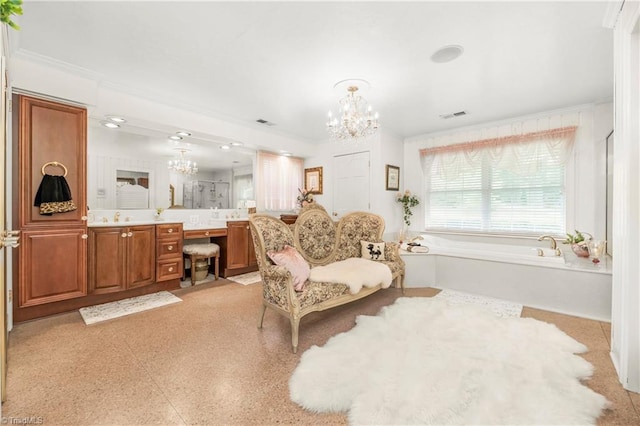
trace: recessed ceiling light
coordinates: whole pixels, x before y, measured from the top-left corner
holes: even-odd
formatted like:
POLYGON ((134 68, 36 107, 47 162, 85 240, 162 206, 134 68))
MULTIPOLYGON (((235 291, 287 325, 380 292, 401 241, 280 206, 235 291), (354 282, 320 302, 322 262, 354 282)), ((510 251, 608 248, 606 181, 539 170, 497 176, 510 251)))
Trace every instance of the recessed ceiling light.
POLYGON ((120 123, 125 123, 126 121, 127 120, 121 117, 115 116, 107 116, 108 119, 113 122, 120 123))
POLYGON ((229 150, 231 147, 228 145, 222 145, 221 144, 220 149, 225 150, 229 150))
POLYGON ((180 131, 176 132, 176 135, 186 137, 193 135, 189 132, 183 131, 180 131))
POLYGON ((283 156, 287 156, 288 157, 293 155, 289 152, 283 151, 281 151, 281 153, 283 156))
POLYGON ((244 144, 241 142, 239 142, 235 141, 237 142, 232 142, 231 145, 234 146, 241 146, 244 144))
POLYGON ((175 135, 169 136, 169 139, 172 140, 177 141, 182 140, 182 137, 175 135))
POLYGON ((464 51, 463 47, 458 45, 449 45, 441 48, 432 54, 431 59, 433 62, 440 63, 444 63, 452 61, 456 59, 461 56, 464 51))
POLYGON ((108 128, 112 128, 113 129, 118 128, 121 126, 117 124, 112 122, 103 122, 102 125, 108 128))

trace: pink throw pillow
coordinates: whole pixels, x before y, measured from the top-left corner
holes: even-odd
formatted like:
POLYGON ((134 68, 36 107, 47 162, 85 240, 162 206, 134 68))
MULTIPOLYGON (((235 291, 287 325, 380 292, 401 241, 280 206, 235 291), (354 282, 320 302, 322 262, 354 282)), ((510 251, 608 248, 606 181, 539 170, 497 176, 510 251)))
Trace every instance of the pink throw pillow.
POLYGON ((303 291, 304 285, 310 274, 310 269, 309 265, 293 246, 285 245, 283 250, 277 252, 273 251, 266 252, 269 257, 276 265, 285 267, 291 274, 293 278, 294 289, 297 291, 303 291))

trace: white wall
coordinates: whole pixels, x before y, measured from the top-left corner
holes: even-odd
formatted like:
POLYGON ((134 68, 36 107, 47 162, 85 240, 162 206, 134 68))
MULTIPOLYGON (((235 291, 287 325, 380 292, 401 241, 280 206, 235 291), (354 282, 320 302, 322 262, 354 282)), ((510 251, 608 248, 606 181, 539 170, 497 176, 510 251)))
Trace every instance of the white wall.
MULTIPOLYGON (((567 165, 567 232, 577 229, 591 233, 598 239, 605 239, 606 217, 606 137, 613 128, 612 102, 608 103, 584 105, 525 116, 469 127, 464 127, 444 132, 422 135, 406 139, 404 147, 404 173, 405 187, 424 198, 425 185, 421 166, 419 150, 424 148, 492 137, 572 125, 578 125, 572 158, 567 165)), ((411 229, 413 231, 425 230, 423 203, 415 209, 411 229)))
MULTIPOLYGON (((365 139, 354 141, 339 141, 327 140, 318 145, 317 154, 306 158, 304 164, 304 168, 323 167, 323 194, 314 196, 316 201, 324 206, 331 215, 334 205, 333 197, 335 189, 333 185, 334 174, 333 163, 334 156, 364 152, 370 152, 370 211, 380 215, 384 218, 386 226, 384 231, 387 239, 400 229, 402 219, 400 206, 395 200, 397 191, 385 191, 385 165, 388 164, 402 167, 402 159, 403 147, 401 138, 381 130, 375 135, 365 139)), ((403 184, 402 178, 400 184, 402 189, 403 184)))
POLYGON ((610 8, 614 30, 615 124, 613 203, 613 236, 615 243, 613 270, 611 358, 624 388, 636 392, 640 392, 640 299, 640 213, 640 148, 638 142, 640 138, 640 95, 640 3, 627 1, 622 6, 613 1, 610 8))

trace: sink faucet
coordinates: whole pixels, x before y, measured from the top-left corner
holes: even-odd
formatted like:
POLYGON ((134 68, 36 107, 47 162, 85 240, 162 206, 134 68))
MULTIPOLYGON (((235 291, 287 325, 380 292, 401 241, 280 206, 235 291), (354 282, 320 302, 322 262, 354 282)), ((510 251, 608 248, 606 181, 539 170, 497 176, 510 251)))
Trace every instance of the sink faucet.
POLYGON ((547 235, 544 235, 540 237, 539 236, 538 241, 542 241, 548 239, 550 240, 551 244, 551 249, 553 250, 557 250, 557 244, 555 239, 551 236, 547 235))
POLYGON ((115 223, 119 222, 120 216, 120 212, 116 212, 114 216, 113 222, 114 221, 115 223))

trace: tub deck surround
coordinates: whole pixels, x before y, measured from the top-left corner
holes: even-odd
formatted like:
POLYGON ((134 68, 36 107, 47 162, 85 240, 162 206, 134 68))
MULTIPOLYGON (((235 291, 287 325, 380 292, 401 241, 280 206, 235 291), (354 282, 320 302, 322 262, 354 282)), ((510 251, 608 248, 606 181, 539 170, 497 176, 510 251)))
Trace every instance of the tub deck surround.
POLYGON ((589 259, 578 258, 567 246, 560 246, 563 256, 546 256, 554 252, 541 245, 534 247, 515 244, 496 244, 460 241, 443 237, 427 235, 419 243, 429 247, 429 253, 411 253, 401 250, 400 254, 406 265, 406 287, 429 287, 444 288, 508 300, 528 306, 581 317, 605 321, 611 321, 611 295, 612 271, 610 258, 604 258, 596 265, 589 259), (537 256, 537 248, 547 249, 544 256, 537 256))

